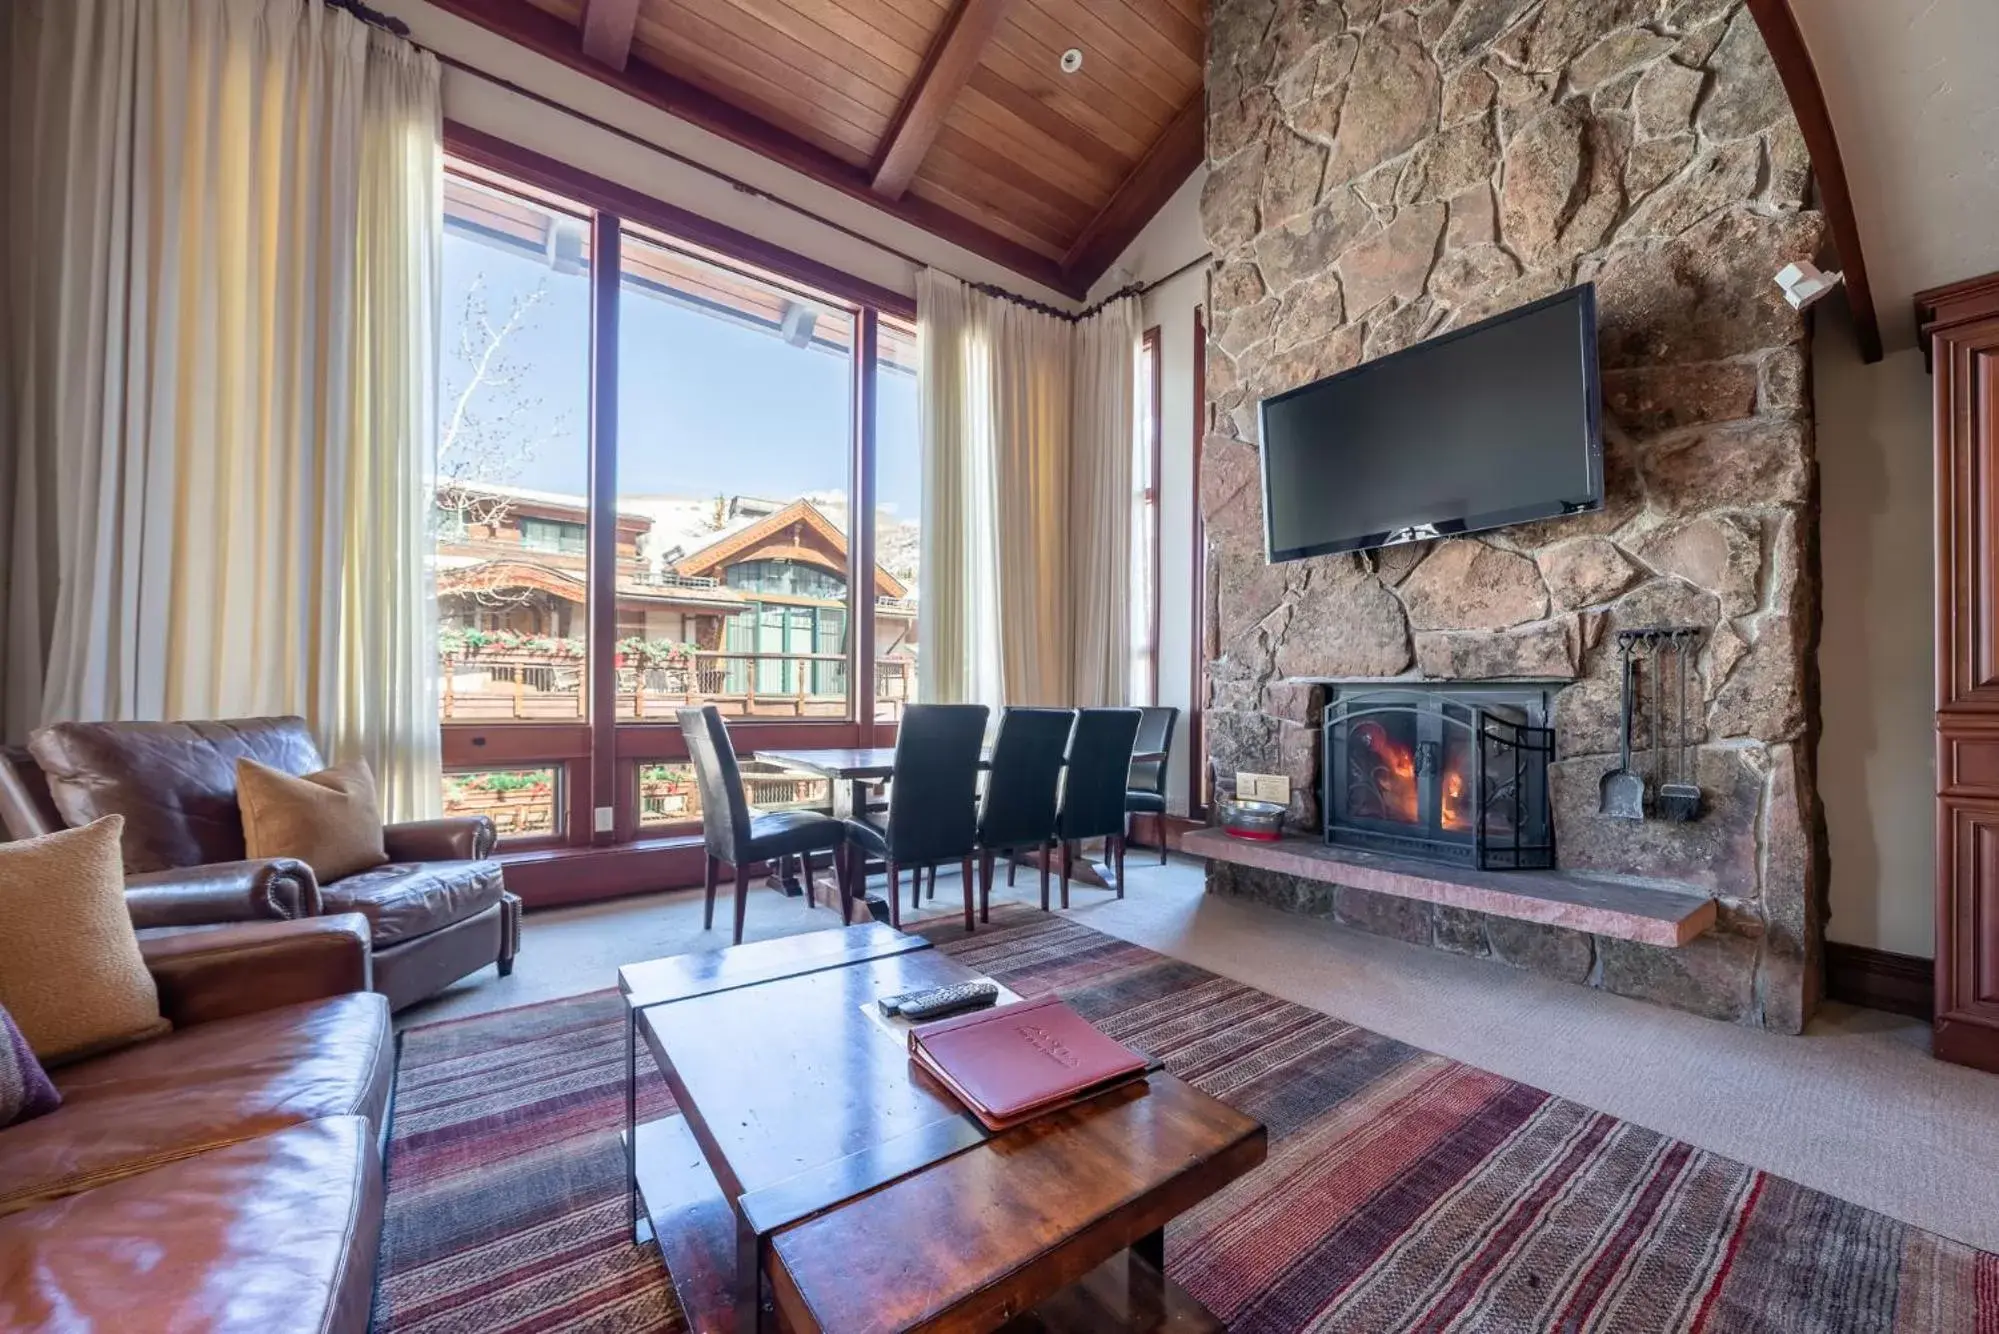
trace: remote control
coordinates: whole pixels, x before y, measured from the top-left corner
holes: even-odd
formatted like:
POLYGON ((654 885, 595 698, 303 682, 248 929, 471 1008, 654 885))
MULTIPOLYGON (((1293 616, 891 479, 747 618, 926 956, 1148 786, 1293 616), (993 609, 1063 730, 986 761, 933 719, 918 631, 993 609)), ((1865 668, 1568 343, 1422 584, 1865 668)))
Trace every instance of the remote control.
POLYGON ((941 987, 884 999, 881 1003, 884 1013, 891 1016, 897 1014, 914 1022, 928 1021, 990 1006, 997 1002, 998 988, 993 982, 979 981, 941 987))

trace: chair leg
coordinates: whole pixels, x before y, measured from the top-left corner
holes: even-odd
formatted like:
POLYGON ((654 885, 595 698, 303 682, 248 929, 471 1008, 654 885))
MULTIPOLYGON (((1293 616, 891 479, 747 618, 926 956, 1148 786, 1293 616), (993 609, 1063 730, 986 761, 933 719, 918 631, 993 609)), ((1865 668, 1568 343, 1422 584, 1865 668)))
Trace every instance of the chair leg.
POLYGON ((1155 815, 1159 856, 1159 865, 1163 866, 1167 864, 1167 835, 1166 816, 1163 812, 1155 815))
POLYGON ((735 869, 735 890, 733 943, 742 944, 750 879, 747 864, 736 864, 735 869))
POLYGON ((995 855, 993 851, 987 850, 981 854, 980 869, 980 920, 985 923, 990 923, 990 898, 995 872, 995 855))
MULTIPOLYGON (((974 914, 973 857, 968 854, 961 860, 961 871, 965 928, 969 934, 975 929, 974 914)), ((933 869, 933 887, 934 885, 934 867, 933 869)))
POLYGON ((1007 880, 1008 887, 1012 887, 1015 882, 1015 874, 1020 864, 1016 850, 1009 849, 1007 855, 1008 859, 1007 880))
POLYGON ((925 868, 919 864, 912 872, 912 897, 911 904, 912 910, 920 909, 922 905, 922 892, 925 872, 925 868))
POLYGON ((928 870, 928 890, 927 897, 933 901, 936 896, 936 888, 937 866, 933 864, 928 870))
POLYGON ((1060 905, 1065 911, 1071 906, 1069 894, 1074 846, 1073 840, 1063 840, 1061 852, 1060 905))
POLYGON ((1042 911, 1046 912, 1050 910, 1051 863, 1053 852, 1053 843, 1042 846, 1039 859, 1040 887, 1040 906, 1042 911))
POLYGON ((899 866, 891 859, 887 861, 885 866, 888 885, 888 900, 892 927, 900 929, 899 866))
POLYGON ((715 899, 719 872, 719 860, 713 853, 707 853, 705 861, 704 931, 712 929, 715 899))
POLYGON ((811 853, 802 853, 797 857, 805 896, 808 902, 808 907, 817 909, 816 890, 811 853))
POLYGON ((831 855, 840 904, 843 926, 851 924, 851 914, 853 898, 848 861, 848 846, 843 842, 832 849, 831 855))
POLYGON ((1122 899, 1125 895, 1125 836, 1121 834, 1113 836, 1115 851, 1116 897, 1122 899))

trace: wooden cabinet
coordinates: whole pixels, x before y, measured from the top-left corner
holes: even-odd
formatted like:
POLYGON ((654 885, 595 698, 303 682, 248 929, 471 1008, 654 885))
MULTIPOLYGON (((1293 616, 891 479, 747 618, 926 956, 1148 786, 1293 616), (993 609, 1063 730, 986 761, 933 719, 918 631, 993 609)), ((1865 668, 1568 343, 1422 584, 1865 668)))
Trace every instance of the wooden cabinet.
POLYGON ((1999 273, 1918 294, 1916 304, 1935 383, 1935 437, 1937 860, 1935 1052, 1945 1059, 1999 1072, 1999 273))

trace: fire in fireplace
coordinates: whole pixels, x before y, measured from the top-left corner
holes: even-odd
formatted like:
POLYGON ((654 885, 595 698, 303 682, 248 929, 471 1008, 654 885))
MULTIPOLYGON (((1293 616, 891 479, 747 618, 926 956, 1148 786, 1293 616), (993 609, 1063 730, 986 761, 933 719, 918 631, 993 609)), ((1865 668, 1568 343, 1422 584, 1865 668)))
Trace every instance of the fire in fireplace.
POLYGON ((1356 683, 1333 686, 1325 715, 1323 795, 1327 842, 1487 869, 1548 868, 1555 864, 1547 788, 1547 767, 1553 755, 1552 687, 1539 684, 1356 683))

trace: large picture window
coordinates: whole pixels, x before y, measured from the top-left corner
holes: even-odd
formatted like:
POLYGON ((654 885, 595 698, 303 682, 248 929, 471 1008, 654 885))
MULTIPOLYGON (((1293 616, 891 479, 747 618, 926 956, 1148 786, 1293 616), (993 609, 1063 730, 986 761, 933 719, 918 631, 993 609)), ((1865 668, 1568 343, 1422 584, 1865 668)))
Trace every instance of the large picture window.
MULTIPOLYGON (((586 715, 587 648, 584 621, 589 412, 590 236, 585 213, 455 173, 446 180, 442 269, 444 325, 434 519, 442 711, 446 723, 512 724, 579 720, 586 715)), ((446 782, 447 805, 471 809, 466 782, 446 782)), ((546 822, 511 825, 523 837, 552 833, 546 822)))
POLYGON ((1161 455, 1160 396, 1161 356, 1158 328, 1147 329, 1136 351, 1131 527, 1130 532, 1130 636, 1131 650, 1127 703, 1147 707, 1158 702, 1158 653, 1160 633, 1160 483, 1161 455))
POLYGON ((759 749, 893 744, 895 723, 915 693, 921 476, 917 450, 912 303, 738 237, 717 249, 717 230, 594 177, 460 132, 445 184, 444 363, 433 523, 448 811, 491 815, 511 849, 547 851, 682 835, 698 828, 702 808, 677 717, 685 707, 712 704, 729 717, 749 800, 760 809, 812 808, 831 801, 826 780, 758 756, 759 749))
POLYGON ((619 574, 618 609, 644 662, 621 665, 620 718, 666 717, 690 703, 713 703, 732 716, 750 718, 848 718, 850 711, 850 475, 855 312, 676 247, 666 238, 627 227, 622 240, 619 325, 618 514, 634 531, 632 552, 619 574))
POLYGON ((901 586, 898 594, 876 598, 876 719, 885 722, 897 721, 905 704, 917 701, 917 616, 921 579, 922 463, 918 419, 916 334, 913 327, 885 320, 880 324, 874 373, 876 398, 876 467, 875 548, 877 564, 901 586))

